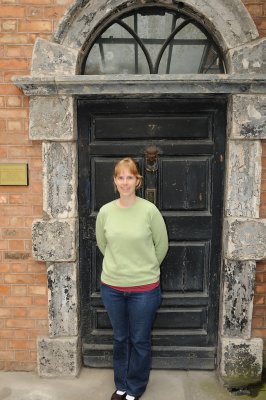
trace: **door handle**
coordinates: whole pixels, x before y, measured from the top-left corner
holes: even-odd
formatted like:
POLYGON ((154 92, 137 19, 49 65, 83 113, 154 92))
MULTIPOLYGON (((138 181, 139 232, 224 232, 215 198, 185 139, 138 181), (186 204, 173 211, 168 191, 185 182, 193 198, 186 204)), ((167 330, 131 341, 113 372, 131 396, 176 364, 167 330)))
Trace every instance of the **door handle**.
POLYGON ((158 149, 154 146, 150 146, 146 148, 145 153, 145 165, 146 171, 151 172, 156 172, 158 169, 158 153, 159 153, 158 149))

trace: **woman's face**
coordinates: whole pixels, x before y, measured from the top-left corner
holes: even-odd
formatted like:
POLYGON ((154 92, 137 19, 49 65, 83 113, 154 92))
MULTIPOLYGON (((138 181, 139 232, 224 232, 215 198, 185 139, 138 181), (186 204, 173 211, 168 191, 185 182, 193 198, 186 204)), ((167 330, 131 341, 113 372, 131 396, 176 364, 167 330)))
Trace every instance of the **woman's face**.
POLYGON ((138 184, 138 180, 136 176, 130 172, 129 168, 125 167, 119 173, 114 179, 115 184, 119 193, 121 197, 130 197, 133 195, 135 195, 136 187, 138 184))

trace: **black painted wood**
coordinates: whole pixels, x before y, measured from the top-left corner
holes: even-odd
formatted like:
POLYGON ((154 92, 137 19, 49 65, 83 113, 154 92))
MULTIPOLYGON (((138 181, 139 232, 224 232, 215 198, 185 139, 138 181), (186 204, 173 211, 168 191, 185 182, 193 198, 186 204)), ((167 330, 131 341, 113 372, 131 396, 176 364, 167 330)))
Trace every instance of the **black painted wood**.
MULTIPOLYGON (((212 98, 170 99, 112 99, 98 100, 78 99, 79 157, 80 260, 81 314, 84 364, 88 366, 111 366, 112 332, 109 321, 100 299, 99 286, 102 258, 95 241, 95 218, 100 207, 116 197, 112 182, 112 174, 114 163, 123 156, 131 156, 135 158, 145 179, 145 149, 151 145, 155 145, 159 152, 155 186, 157 190, 156 197, 157 205, 165 218, 171 246, 162 266, 161 282, 163 293, 163 301, 154 324, 153 335, 153 367, 158 368, 185 368, 211 369, 215 367, 217 336, 222 215, 226 112, 226 99, 219 97, 212 98)), ((138 194, 144 197, 144 188, 138 194)))

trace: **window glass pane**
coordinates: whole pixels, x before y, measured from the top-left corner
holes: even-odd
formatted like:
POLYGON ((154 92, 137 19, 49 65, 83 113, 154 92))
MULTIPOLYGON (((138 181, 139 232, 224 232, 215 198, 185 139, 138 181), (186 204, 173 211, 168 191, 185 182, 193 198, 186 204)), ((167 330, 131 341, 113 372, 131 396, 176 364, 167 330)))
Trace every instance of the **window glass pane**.
POLYGON ((84 74, 133 74, 137 73, 142 74, 149 74, 149 67, 145 56, 141 48, 132 36, 124 28, 117 24, 110 27, 96 42, 89 53, 85 68, 84 74), (137 65, 138 72, 136 72, 136 63, 137 65))

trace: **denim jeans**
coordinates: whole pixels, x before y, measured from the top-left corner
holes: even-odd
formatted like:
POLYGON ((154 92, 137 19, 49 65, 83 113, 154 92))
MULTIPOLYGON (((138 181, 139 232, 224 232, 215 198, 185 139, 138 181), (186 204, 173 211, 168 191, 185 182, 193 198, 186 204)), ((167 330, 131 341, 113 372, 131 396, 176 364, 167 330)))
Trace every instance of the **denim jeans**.
POLYGON ((143 394, 146 388, 149 379, 151 360, 151 332, 156 312, 160 305, 161 301, 161 292, 159 287, 146 292, 126 292, 115 290, 103 284, 101 286, 101 293, 102 299, 112 325, 114 335, 113 354, 114 379, 117 390, 125 391, 132 396, 139 396, 143 394))

